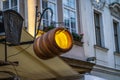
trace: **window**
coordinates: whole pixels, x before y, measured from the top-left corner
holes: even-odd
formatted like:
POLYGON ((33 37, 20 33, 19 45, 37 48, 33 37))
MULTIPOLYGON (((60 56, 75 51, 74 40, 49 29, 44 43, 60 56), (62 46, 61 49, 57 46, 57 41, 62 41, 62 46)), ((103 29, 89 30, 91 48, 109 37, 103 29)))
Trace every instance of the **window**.
POLYGON ((100 17, 101 15, 98 13, 94 13, 94 18, 95 28, 96 40, 96 45, 103 47, 102 46, 102 39, 101 36, 102 38, 101 34, 101 30, 100 17))
POLYGON ((3 9, 3 10, 12 9, 16 11, 18 11, 18 0, 4 0, 2 1, 3 9))
POLYGON ((96 2, 100 2, 100 0, 95 0, 96 2))
POLYGON ((118 22, 113 21, 114 32, 114 36, 115 46, 115 51, 118 52, 119 52, 119 45, 118 32, 118 22))
MULTIPOLYGON (((42 0, 42 8, 43 10, 49 7, 50 8, 53 10, 53 16, 52 21, 55 22, 56 22, 57 18, 56 15, 57 17, 56 8, 56 0, 42 0)), ((43 26, 47 26, 46 27, 50 25, 51 21, 51 12, 48 10, 47 10, 44 15, 43 18, 43 26)))
POLYGON ((3 32, 4 34, 4 30, 2 18, 2 12, 0 10, 0 34, 1 36, 3 32))
POLYGON ((76 33, 77 32, 76 28, 77 24, 77 17, 76 4, 76 0, 63 0, 63 9, 64 7, 63 12, 63 16, 65 27, 71 32, 75 32, 76 33))
POLYGON ((110 3, 118 2, 119 4, 119 0, 110 0, 110 3))

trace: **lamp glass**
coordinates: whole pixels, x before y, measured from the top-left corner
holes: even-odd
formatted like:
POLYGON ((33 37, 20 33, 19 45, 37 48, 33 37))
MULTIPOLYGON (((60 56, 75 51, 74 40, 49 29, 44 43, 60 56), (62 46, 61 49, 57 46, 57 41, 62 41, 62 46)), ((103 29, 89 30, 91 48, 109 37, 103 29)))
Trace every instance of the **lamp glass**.
POLYGON ((38 33, 36 37, 39 37, 45 33, 44 31, 40 30, 38 30, 38 33))
POLYGON ((71 39, 69 34, 64 30, 58 30, 55 34, 55 40, 57 44, 60 48, 65 49, 69 48, 71 45, 71 39))

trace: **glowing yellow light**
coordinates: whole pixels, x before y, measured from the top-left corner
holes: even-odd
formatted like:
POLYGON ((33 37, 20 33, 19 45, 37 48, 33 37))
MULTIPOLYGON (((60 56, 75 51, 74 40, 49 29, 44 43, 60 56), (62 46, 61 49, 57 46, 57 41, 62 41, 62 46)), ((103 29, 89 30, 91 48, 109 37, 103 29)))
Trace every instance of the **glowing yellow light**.
POLYGON ((59 27, 55 28, 46 33, 42 31, 39 31, 39 36, 41 37, 36 38, 35 43, 34 41, 33 48, 35 53, 39 58, 44 59, 48 59, 52 58, 56 56, 58 56, 65 53, 70 50, 71 50, 73 45, 73 41, 72 36, 69 31, 62 27, 59 27))
POLYGON ((55 35, 55 40, 57 44, 60 48, 65 49, 69 48, 71 45, 71 38, 68 33, 64 30, 58 30, 55 35))
POLYGON ((36 38, 44 34, 45 32, 41 30, 38 30, 38 34, 37 34, 36 38))

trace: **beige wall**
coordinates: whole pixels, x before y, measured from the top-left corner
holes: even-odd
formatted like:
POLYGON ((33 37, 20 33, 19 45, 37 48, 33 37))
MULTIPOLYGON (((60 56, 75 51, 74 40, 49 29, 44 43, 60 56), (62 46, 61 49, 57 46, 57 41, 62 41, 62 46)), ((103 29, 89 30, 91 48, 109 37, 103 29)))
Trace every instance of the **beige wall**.
POLYGON ((27 7, 28 11, 28 32, 33 36, 34 36, 34 32, 35 22, 35 12, 36 8, 35 10, 36 2, 36 0, 27 0, 27 3, 28 7, 27 5, 28 9, 27 7))
POLYGON ((63 22, 63 13, 62 4, 62 0, 57 0, 57 5, 58 5, 57 9, 58 17, 58 22, 63 22))

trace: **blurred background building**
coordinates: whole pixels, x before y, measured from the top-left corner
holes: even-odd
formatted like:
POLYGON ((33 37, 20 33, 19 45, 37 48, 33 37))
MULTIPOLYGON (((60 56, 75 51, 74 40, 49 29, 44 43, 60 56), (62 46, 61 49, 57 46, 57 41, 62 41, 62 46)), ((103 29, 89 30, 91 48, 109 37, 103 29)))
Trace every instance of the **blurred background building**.
MULTIPOLYGON (((120 0, 0 0, 0 10, 5 11, 3 10, 12 9, 20 13, 24 20, 23 28, 29 33, 33 36, 34 36, 35 21, 36 11, 36 6, 38 6, 38 9, 41 13, 45 8, 50 7, 53 11, 53 16, 52 21, 54 25, 54 26, 58 27, 59 26, 63 26, 69 30, 73 35, 74 45, 71 51, 70 51, 65 54, 60 56, 62 60, 63 60, 76 71, 81 75, 78 80, 90 80, 85 76, 83 75, 90 75, 94 77, 95 78, 94 80, 99 80, 93 76, 99 77, 103 80, 105 79, 108 80, 120 80, 120 0), (77 36, 82 37, 82 40, 81 38, 77 40, 75 37, 77 36)), ((51 14, 49 10, 48 10, 43 17, 41 25, 46 27, 50 26, 51 22, 51 14)), ((69 78, 60 78, 60 80, 76 80, 71 78, 67 79, 69 78)), ((92 78, 90 79, 93 80, 92 78)))

